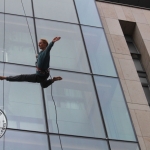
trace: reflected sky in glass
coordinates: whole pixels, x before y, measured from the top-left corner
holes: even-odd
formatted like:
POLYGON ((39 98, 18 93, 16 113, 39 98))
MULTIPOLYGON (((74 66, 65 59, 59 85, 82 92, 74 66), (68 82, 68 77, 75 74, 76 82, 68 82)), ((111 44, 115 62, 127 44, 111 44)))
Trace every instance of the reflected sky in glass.
POLYGON ((78 23, 78 22, 74 6, 73 0, 41 0, 43 1, 39 0, 33 0, 34 5, 35 17, 49 19, 53 20, 57 20, 67 22, 78 23))
POLYGON ((95 81, 98 94, 102 109, 106 126, 109 138, 114 139, 121 140, 136 141, 134 132, 132 126, 130 118, 128 112, 125 102, 125 100, 118 80, 119 79, 106 77, 94 76, 95 81))
MULTIPOLYGON (((103 140, 90 139, 84 138, 70 137, 64 136, 59 137, 62 138, 61 139, 63 150, 82 150, 80 149, 85 150, 109 150, 107 142, 103 140)), ((52 150, 61 150, 59 138, 58 136, 52 135, 51 134, 50 138, 52 150)))
MULTIPOLYGON (((35 53, 31 38, 26 21, 26 19, 25 17, 21 17, 9 15, 6 15, 5 34, 6 38, 5 39, 5 54, 4 61, 7 62, 22 64, 31 65, 35 65, 36 58, 35 57, 35 53)), ((28 20, 34 44, 35 46, 35 37, 33 25, 33 20, 30 18, 28 18, 28 20)), ((4 15, 0 14, 0 22, 2 21, 3 23, 3 16, 4 15)), ((1 35, 0 33, 0 38, 3 39, 3 31, 1 35)), ((3 43, 3 40, 2 41, 3 43)))
POLYGON ((3 61, 3 56, 4 52, 3 54, 4 48, 4 15, 2 14, 0 14, 0 61, 3 61))
MULTIPOLYGON (((24 15, 24 17, 26 12, 26 16, 33 16, 32 15, 32 13, 31 0, 22 0, 23 3, 23 7, 22 5, 21 0, 5 0, 5 12, 8 13, 22 15, 24 15), (23 8, 24 5, 25 12, 24 14, 23 8)), ((1 0, 0 3, 1 7, 0 5, 0 11, 3 12, 4 12, 4 0, 1 0)))
MULTIPOLYGON (((8 128, 22 129, 26 130, 41 131, 46 131, 45 123, 45 119, 43 107, 43 101, 41 88, 39 83, 19 82, 13 82, 5 81, 4 83, 5 89, 4 106, 8 120, 8 128)), ((31 74, 35 73, 35 68, 29 67, 25 67, 18 65, 6 65, 5 70, 5 76, 10 76, 22 74, 31 74)))
POLYGON ((29 132, 23 132, 17 131, 7 130, 5 136, 5 149, 3 150, 49 150, 48 145, 48 140, 46 134, 33 133, 29 132))
POLYGON ((88 53, 88 54, 90 61, 92 69, 92 72, 95 74, 97 74, 109 76, 117 76, 116 72, 112 58, 111 54, 110 53, 109 47, 105 37, 103 29, 99 28, 88 27, 86 26, 82 26, 82 29, 85 42, 88 53))
POLYGON ((52 68, 68 70, 74 71, 85 72, 89 73, 90 72, 88 63, 87 59, 83 42, 79 26, 77 25, 70 24, 57 22, 51 21, 46 21, 38 19, 36 20, 37 32, 38 40, 42 39, 40 38, 46 38, 50 43, 54 37, 59 36, 61 37, 60 41, 56 42, 51 50, 50 55, 50 67, 52 68))
MULTIPOLYGON (((105 137, 105 134, 101 117, 95 92, 91 76, 87 75, 58 71, 51 70, 51 75, 54 76, 60 76, 64 79, 62 81, 58 81, 53 84, 52 87, 53 96, 56 103, 58 117, 59 131, 60 133, 65 134, 84 136, 91 137, 105 137)), ((49 131, 53 133, 58 133, 56 123, 56 114, 50 91, 51 91, 51 87, 50 87, 46 89, 45 90, 45 95, 47 110, 49 126, 49 131)))
POLYGON ((95 1, 93 0, 75 0, 75 2, 79 18, 80 22, 80 24, 88 25, 93 26, 102 27, 99 15, 98 14, 97 7, 96 9, 95 1))
MULTIPOLYGON (((0 80, 0 109, 3 110, 3 81, 0 80)), ((0 76, 3 76, 3 63, 0 63, 0 76)))

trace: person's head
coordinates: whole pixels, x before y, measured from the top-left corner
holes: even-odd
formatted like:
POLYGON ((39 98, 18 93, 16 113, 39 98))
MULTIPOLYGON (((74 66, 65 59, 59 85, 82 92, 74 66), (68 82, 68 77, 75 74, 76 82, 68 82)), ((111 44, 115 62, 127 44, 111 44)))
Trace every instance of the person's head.
POLYGON ((40 39, 39 44, 38 45, 41 50, 45 50, 48 45, 48 41, 45 39, 40 39))

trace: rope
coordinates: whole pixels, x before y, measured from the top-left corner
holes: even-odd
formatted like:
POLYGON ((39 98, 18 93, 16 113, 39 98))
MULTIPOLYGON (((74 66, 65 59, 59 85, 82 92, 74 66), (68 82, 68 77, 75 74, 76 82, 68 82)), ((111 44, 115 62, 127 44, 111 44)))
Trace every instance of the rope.
MULTIPOLYGON (((54 103, 56 116, 56 120, 57 128, 59 136, 60 146, 61 144, 61 150, 63 150, 63 149, 60 136, 59 132, 59 128, 57 118, 57 110, 56 106, 52 93, 52 84, 51 86, 51 96, 54 103)), ((26 14, 23 3, 23 1, 21 0, 22 5, 25 17, 26 17, 26 20, 30 34, 32 41, 32 43, 34 47, 35 53, 36 54, 35 46, 34 45, 32 36, 29 25, 26 14)), ((51 74, 50 77, 52 80, 51 74)))
POLYGON ((28 28, 32 42, 34 49, 36 55, 36 51, 35 46, 33 40, 33 39, 29 25, 26 14, 25 9, 23 3, 23 1, 21 0, 22 5, 24 13, 28 27, 28 28))
MULTIPOLYGON (((60 144, 61 146, 61 150, 63 150, 62 143, 61 141, 59 129, 57 115, 57 111, 56 104, 53 97, 52 92, 52 83, 51 86, 51 96, 55 107, 56 119, 56 123, 58 131, 60 144)), ((51 80, 52 80, 51 74, 50 76, 51 80)))
MULTIPOLYGON (((3 48, 3 59, 4 63, 3 70, 3 75, 4 77, 5 65, 4 57, 5 53, 5 0, 4 1, 4 35, 3 48)), ((4 110, 4 79, 3 81, 3 112, 4 110)), ((4 134, 3 145, 3 149, 5 149, 5 136, 4 134)), ((6 126, 6 128, 7 128, 7 127, 6 126)))

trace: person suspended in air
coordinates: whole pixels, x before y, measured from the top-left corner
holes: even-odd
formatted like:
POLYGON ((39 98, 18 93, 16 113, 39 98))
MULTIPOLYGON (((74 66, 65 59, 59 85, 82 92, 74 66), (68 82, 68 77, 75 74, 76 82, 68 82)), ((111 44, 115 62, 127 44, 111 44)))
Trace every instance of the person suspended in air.
POLYGON ((40 40, 38 45, 41 50, 37 57, 36 68, 36 73, 34 74, 23 74, 15 76, 10 76, 6 77, 4 76, 0 76, 0 80, 6 80, 12 82, 16 82, 14 81, 20 82, 24 82, 24 81, 28 82, 39 83, 41 84, 41 87, 46 88, 54 82, 60 80, 62 80, 62 77, 58 76, 59 77, 53 77, 53 79, 47 79, 49 76, 49 67, 50 55, 50 51, 56 41, 60 40, 60 37, 55 37, 48 45, 48 41, 46 39, 42 39, 40 40))

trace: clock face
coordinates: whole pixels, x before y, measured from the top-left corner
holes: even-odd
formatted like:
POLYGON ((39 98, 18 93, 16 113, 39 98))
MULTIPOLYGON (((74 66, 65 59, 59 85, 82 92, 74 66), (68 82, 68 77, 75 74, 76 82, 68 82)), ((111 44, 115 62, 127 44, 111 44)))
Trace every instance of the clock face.
POLYGON ((7 119, 3 111, 1 109, 0 112, 0 138, 4 135, 7 128, 7 119))

